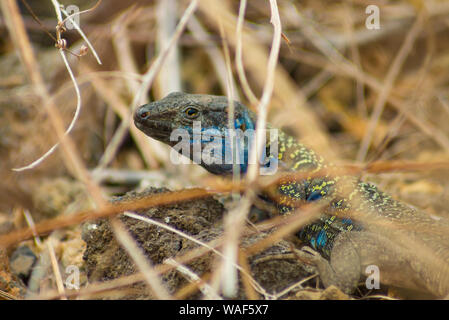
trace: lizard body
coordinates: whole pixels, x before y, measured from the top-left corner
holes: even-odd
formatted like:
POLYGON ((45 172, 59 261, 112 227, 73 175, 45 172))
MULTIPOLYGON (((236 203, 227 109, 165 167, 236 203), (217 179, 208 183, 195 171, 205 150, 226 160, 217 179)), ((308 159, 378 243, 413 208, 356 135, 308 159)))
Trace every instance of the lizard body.
MULTIPOLYGON (((335 285, 348 293, 354 290, 367 267, 374 265, 378 267, 380 272, 380 281, 385 284, 427 292, 439 298, 449 294, 449 222, 441 220, 437 221, 425 213, 395 200, 372 184, 360 181, 356 177, 324 175, 320 177, 311 177, 297 181, 281 181, 277 187, 277 197, 275 203, 280 214, 287 214, 293 211, 296 202, 327 201, 328 205, 326 211, 318 220, 306 226, 297 234, 300 239, 312 247, 297 251, 299 258, 304 261, 315 265, 325 286, 335 285)), ((223 135, 228 126, 228 99, 220 96, 173 93, 163 99, 139 107, 134 114, 134 124, 147 135, 173 147, 179 142, 170 140, 171 133, 177 129, 186 129, 191 135, 194 121, 199 121, 203 132, 213 128, 216 136, 223 135)), ((276 159, 279 168, 284 171, 315 173, 330 166, 323 158, 292 137, 279 130, 277 142, 278 153, 276 159)), ((234 110, 234 128, 244 131, 255 128, 256 115, 239 102, 233 102, 234 110)), ((232 174, 233 166, 228 164, 215 164, 205 163, 201 159, 198 163, 211 173, 223 175, 232 174)), ((247 168, 249 147, 245 139, 243 162, 240 166, 240 172, 245 173, 247 168)), ((223 151, 217 157, 223 157, 230 145, 223 141, 223 151)), ((197 141, 204 147, 211 140, 209 135, 206 140, 197 141)), ((190 143, 190 157, 193 158, 194 138, 190 143)), ((272 158, 272 154, 267 151, 265 155, 272 158)))

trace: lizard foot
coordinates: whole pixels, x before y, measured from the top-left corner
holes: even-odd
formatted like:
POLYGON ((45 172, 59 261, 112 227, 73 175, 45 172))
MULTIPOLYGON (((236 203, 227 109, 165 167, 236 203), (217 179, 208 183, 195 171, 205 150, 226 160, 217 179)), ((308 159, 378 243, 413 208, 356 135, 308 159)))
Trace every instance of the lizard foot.
POLYGON ((305 263, 313 265, 316 265, 324 259, 321 256, 318 252, 307 246, 303 246, 300 250, 294 248, 294 252, 298 259, 305 263))

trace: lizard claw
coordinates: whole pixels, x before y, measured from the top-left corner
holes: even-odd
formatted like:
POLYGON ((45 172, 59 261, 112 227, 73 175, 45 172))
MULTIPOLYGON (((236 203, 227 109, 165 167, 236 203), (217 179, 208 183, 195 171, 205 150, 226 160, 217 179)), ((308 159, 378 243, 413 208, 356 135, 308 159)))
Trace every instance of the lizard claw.
POLYGON ((295 249, 294 252, 301 261, 308 264, 315 265, 316 265, 318 261, 322 259, 322 258, 318 252, 307 246, 303 246, 300 250, 295 249))
POLYGON ((320 254, 316 251, 308 246, 304 246, 301 248, 301 252, 302 251, 309 254, 313 256, 320 256, 320 254))

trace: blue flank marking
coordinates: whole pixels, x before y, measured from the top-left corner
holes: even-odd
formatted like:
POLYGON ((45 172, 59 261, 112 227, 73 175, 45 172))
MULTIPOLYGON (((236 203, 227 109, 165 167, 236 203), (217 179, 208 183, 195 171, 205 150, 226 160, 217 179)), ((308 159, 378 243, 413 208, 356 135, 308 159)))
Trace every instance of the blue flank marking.
POLYGON ((324 247, 327 241, 327 236, 325 231, 323 230, 321 230, 318 235, 316 239, 317 243, 317 246, 320 248, 324 247))
POLYGON ((311 193, 306 200, 307 201, 315 201, 321 198, 322 198, 321 191, 315 191, 311 193))
MULTIPOLYGON (((320 250, 320 249, 324 248, 328 240, 328 238, 325 230, 320 230, 318 234, 314 237, 310 238, 308 241, 312 248, 316 250, 320 250)), ((303 229, 304 230, 301 230, 299 234, 299 238, 303 238, 304 240, 304 233, 307 231, 303 229)))
POLYGON ((310 244, 312 245, 313 249, 317 250, 316 246, 316 242, 315 238, 311 238, 313 239, 310 239, 310 244))

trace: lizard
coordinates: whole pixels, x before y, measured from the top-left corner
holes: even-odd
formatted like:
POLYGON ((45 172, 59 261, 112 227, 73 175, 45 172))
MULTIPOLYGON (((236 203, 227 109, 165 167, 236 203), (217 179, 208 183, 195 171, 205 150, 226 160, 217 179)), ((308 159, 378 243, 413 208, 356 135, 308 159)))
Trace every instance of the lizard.
MULTIPOLYGON (((325 201, 328 205, 321 216, 301 229, 297 234, 298 238, 307 245, 300 250, 294 250, 297 257, 307 263, 315 265, 325 288, 334 285, 346 293, 352 293, 357 286, 362 276, 366 274, 367 267, 374 266, 378 267, 381 284, 425 292, 433 297, 446 297, 449 293, 449 222, 443 219, 437 219, 411 206, 394 199, 373 184, 361 181, 358 177, 329 175, 315 176, 311 174, 309 178, 281 180, 276 187, 277 198, 263 198, 274 203, 279 214, 285 215, 295 211, 299 200, 305 203, 325 201)), ((173 131, 180 128, 192 135, 195 121, 200 123, 202 132, 212 130, 224 140, 225 132, 228 127, 228 109, 230 104, 227 97, 202 94, 189 94, 175 91, 162 99, 137 107, 133 116, 135 126, 145 134, 176 149, 179 140, 170 138, 173 131)), ((312 173, 331 167, 319 154, 282 131, 278 130, 276 163, 282 171, 312 173)), ((239 101, 233 101, 234 119, 234 128, 244 131, 256 129, 257 115, 239 101)), ((233 165, 211 163, 198 158, 197 163, 215 175, 233 175, 233 165)), ((204 148, 211 138, 209 134, 204 140, 188 139, 189 157, 194 160, 193 144, 197 140, 204 148)), ((242 174, 246 173, 248 165, 249 142, 244 140, 244 160, 239 167, 242 174)), ((217 157, 223 157, 227 150, 223 150, 217 157)), ((223 142, 222 146, 229 148, 229 143, 223 142)), ((273 158, 267 151, 264 156, 273 158)), ((272 128, 268 123, 267 128, 272 128)))

